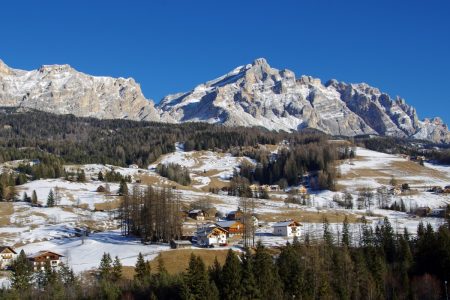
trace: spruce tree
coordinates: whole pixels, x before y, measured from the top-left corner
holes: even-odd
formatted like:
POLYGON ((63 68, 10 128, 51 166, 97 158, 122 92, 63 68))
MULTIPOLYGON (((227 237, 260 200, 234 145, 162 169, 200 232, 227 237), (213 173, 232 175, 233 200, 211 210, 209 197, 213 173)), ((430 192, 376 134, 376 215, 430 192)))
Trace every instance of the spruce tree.
POLYGON ((242 270, 241 265, 237 256, 231 249, 229 249, 227 255, 225 263, 222 269, 222 285, 220 286, 222 291, 221 295, 221 299, 240 299, 242 294, 241 286, 242 274, 242 270))
POLYGON ((25 291, 31 288, 32 284, 33 276, 33 269, 31 264, 23 250, 22 249, 17 258, 13 261, 12 266, 11 286, 14 290, 21 291, 25 291))
POLYGON ((103 181, 104 179, 104 178, 103 174, 100 170, 98 174, 98 179, 99 181, 103 181))
POLYGON ((47 200, 47 207, 53 207, 55 204, 55 200, 53 190, 51 189, 48 195, 47 200))
POLYGON ((24 202, 30 202, 31 199, 29 198, 26 192, 24 192, 22 200, 24 202))
POLYGON ((108 281, 111 279, 112 267, 112 261, 111 257, 109 253, 104 253, 100 262, 99 269, 99 276, 101 280, 108 281))
POLYGON ((122 277, 122 265, 120 259, 116 256, 113 263, 112 267, 111 276, 112 281, 116 282, 120 280, 122 277))
POLYGON ((119 191, 118 189, 118 194, 122 196, 127 195, 128 195, 128 187, 126 182, 123 178, 120 182, 119 191))
POLYGON ((351 245, 350 234, 349 229, 349 225, 347 216, 346 215, 343 222, 342 239, 342 245, 348 247, 351 245))
POLYGON ((35 190, 33 190, 31 199, 31 203, 32 205, 36 205, 38 204, 38 200, 37 195, 35 190))
POLYGON ((149 263, 144 260, 144 256, 140 253, 139 252, 135 268, 135 272, 134 279, 140 284, 146 284, 150 280, 151 272, 149 263))
POLYGON ((282 299, 282 294, 281 281, 280 281, 276 267, 273 263, 273 259, 271 255, 267 252, 266 248, 258 241, 254 258, 254 264, 253 270, 257 285, 257 287, 263 296, 264 296, 268 299, 282 299))
POLYGON ((243 299, 262 299, 261 294, 257 286, 255 277, 253 271, 253 259, 248 248, 242 256, 242 287, 243 299))
POLYGON ((325 241, 326 245, 330 247, 333 246, 333 242, 334 240, 333 235, 330 229, 329 223, 327 218, 324 218, 323 221, 323 240, 325 241))

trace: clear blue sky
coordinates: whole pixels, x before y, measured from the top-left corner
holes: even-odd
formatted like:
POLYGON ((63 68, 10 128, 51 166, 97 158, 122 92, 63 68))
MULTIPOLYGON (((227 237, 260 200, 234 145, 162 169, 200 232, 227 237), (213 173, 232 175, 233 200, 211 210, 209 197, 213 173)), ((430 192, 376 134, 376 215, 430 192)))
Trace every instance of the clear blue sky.
POLYGON ((132 77, 140 83, 146 97, 158 101, 166 94, 189 90, 199 83, 212 79, 236 67, 250 62, 259 57, 265 57, 273 67, 291 69, 298 75, 305 74, 318 77, 325 81, 332 78, 348 82, 367 82, 394 96, 400 95, 417 108, 420 118, 438 115, 450 123, 450 0, 416 1, 412 0, 342 1, 243 1, 186 0, 146 1, 83 0, 73 1, 14 1, 3 1, 0 10, 0 58, 12 67, 26 69, 36 68, 43 64, 69 64, 81 71, 96 75, 132 77))

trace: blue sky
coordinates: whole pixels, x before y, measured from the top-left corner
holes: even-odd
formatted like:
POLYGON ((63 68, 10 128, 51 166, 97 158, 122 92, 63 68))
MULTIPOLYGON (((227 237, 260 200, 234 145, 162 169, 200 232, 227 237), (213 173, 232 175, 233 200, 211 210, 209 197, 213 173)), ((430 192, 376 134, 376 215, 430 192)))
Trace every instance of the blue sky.
POLYGON ((318 77, 325 81, 332 78, 348 82, 367 82, 394 96, 400 95, 417 108, 420 118, 438 115, 450 123, 450 101, 450 0, 417 1, 413 0, 343 1, 233 1, 197 1, 193 0, 165 1, 117 1, 111 0, 83 1, 14 1, 2 2, 0 13, 0 58, 14 68, 32 69, 44 64, 69 64, 81 71, 96 75, 132 77, 140 83, 146 97, 158 101, 166 94, 189 90, 199 83, 212 79, 259 57, 265 57, 273 67, 291 69, 298 75, 305 74, 318 77))

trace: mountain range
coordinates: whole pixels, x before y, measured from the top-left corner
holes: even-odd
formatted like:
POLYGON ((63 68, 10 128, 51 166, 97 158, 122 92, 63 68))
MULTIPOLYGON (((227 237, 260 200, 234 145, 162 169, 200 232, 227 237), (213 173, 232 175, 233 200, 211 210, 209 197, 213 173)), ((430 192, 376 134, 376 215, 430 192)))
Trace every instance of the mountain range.
POLYGON ((272 69, 265 59, 261 58, 248 65, 241 66, 218 78, 198 85, 190 91, 166 96, 156 105, 144 96, 139 85, 132 79, 92 76, 82 73, 67 65, 45 65, 36 70, 27 71, 10 68, 0 59, 0 106, 31 108, 59 114, 73 114, 77 116, 107 119, 126 119, 177 123, 184 122, 201 122, 216 123, 232 126, 258 126, 273 130, 282 130, 289 131, 313 128, 332 135, 352 136, 370 134, 427 140, 439 143, 450 143, 450 133, 447 126, 438 118, 419 120, 416 110, 399 97, 394 98, 365 83, 349 84, 333 80, 323 83, 319 79, 308 76, 296 77, 293 71, 272 69))

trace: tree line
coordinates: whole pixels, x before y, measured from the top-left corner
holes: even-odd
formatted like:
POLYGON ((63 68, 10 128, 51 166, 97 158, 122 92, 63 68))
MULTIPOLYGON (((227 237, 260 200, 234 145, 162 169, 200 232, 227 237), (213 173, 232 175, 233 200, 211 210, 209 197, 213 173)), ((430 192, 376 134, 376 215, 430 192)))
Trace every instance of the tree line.
POLYGON ((137 257, 134 279, 124 279, 120 258, 112 259, 108 253, 103 254, 97 272, 76 276, 67 266, 56 272, 47 267, 39 274, 33 276, 25 256, 22 252, 13 265, 12 290, 0 290, 0 298, 5 299, 118 299, 122 298, 131 299, 441 299, 445 297, 446 289, 445 281, 450 278, 450 232, 447 223, 436 230, 430 225, 419 224, 416 237, 411 236, 406 230, 402 233, 395 233, 389 221, 386 217, 383 224, 374 229, 363 220, 361 239, 354 242, 347 219, 343 222, 342 232, 338 234, 333 233, 327 221, 323 222, 323 235, 321 241, 311 241, 307 235, 302 241, 297 239, 281 248, 276 253, 259 243, 253 249, 247 248, 241 255, 229 250, 223 265, 216 260, 208 268, 200 257, 192 253, 187 269, 180 274, 168 274, 161 256, 157 258, 157 268, 153 271, 141 253, 137 257))
POLYGON ((63 159, 65 163, 82 164, 93 163, 110 164, 120 166, 127 166, 134 163, 144 168, 155 161, 160 155, 175 151, 175 142, 185 142, 185 151, 196 150, 221 149, 225 151, 233 147, 246 146, 255 146, 259 144, 275 144, 283 140, 303 140, 312 133, 278 133, 258 128, 232 127, 202 123, 169 124, 165 123, 130 121, 132 120, 101 120, 93 118, 82 118, 71 115, 57 115, 39 111, 32 111, 23 112, 11 109, 0 111, 0 162, 26 158, 35 159, 47 153, 63 159))

